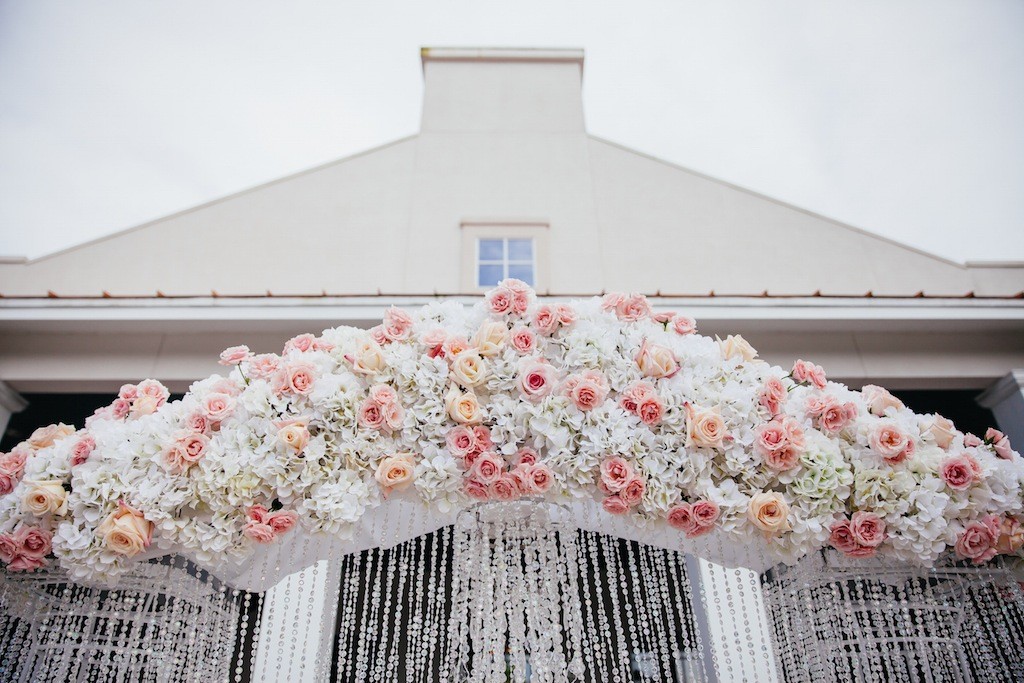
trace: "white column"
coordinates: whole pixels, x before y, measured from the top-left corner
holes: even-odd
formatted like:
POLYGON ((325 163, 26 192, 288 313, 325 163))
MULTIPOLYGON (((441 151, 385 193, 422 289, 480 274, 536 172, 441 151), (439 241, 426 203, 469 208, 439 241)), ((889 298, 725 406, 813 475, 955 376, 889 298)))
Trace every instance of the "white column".
POLYGON ((976 399, 979 404, 993 412, 999 428, 1009 439, 1011 446, 1019 452, 1024 451, 1024 369, 1015 369, 997 381, 976 399))
POLYGON ((28 402, 18 393, 3 381, 0 381, 0 436, 6 433, 7 426, 12 415, 22 411, 28 406, 28 402))

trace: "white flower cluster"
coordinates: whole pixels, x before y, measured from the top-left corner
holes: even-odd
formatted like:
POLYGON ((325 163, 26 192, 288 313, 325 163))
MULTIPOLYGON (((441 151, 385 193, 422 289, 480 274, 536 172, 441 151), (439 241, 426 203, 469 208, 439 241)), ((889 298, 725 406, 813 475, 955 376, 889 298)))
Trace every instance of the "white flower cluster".
POLYGON ((692 318, 653 310, 642 296, 618 295, 566 304, 541 303, 524 284, 509 279, 470 309, 453 301, 431 304, 412 314, 392 308, 371 331, 342 327, 291 339, 279 356, 233 347, 221 356, 231 372, 196 382, 181 400, 170 402, 165 388, 151 380, 123 387, 117 399, 76 431, 61 424, 42 429, 0 460, 0 554, 12 571, 43 566, 50 554, 76 578, 112 579, 140 558, 183 551, 210 565, 241 561, 297 523, 311 533, 350 534, 366 511, 400 495, 447 512, 480 500, 546 496, 551 499, 597 498, 609 514, 629 515, 641 523, 668 524, 690 537, 715 532, 726 543, 756 544, 780 560, 791 561, 828 544, 856 557, 881 552, 916 563, 931 563, 953 546, 961 558, 984 562, 995 554, 1020 552, 1023 463, 1001 433, 991 430, 982 438, 961 432, 939 415, 916 415, 883 389, 868 386, 860 393, 826 380, 820 367, 799 360, 790 372, 768 364, 739 336, 718 341, 696 334, 692 318))

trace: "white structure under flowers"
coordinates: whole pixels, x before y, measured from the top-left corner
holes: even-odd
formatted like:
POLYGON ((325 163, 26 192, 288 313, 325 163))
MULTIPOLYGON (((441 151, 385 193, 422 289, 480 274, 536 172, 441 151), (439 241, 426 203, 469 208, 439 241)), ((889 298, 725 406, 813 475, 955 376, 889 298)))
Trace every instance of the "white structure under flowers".
POLYGON ((123 387, 117 399, 76 430, 63 424, 45 427, 0 459, 0 555, 11 572, 57 564, 79 581, 112 583, 138 560, 176 552, 222 575, 235 576, 255 552, 299 528, 311 535, 351 536, 368 512, 395 502, 449 515, 478 501, 536 497, 569 505, 590 500, 637 527, 693 539, 716 538, 715 545, 753 547, 763 566, 795 560, 827 545, 854 557, 882 556, 928 565, 949 552, 978 563, 1022 550, 1022 462, 1001 433, 963 434, 940 415, 917 415, 878 386, 857 392, 826 380, 823 368, 800 360, 789 370, 763 362, 740 336, 717 340, 698 335, 694 320, 682 314, 654 313, 643 296, 616 294, 568 304, 542 304, 526 284, 507 279, 472 308, 440 301, 411 312, 392 308, 373 330, 341 327, 292 339, 280 354, 253 355, 244 346, 226 350, 221 359, 231 372, 196 382, 181 401, 168 402, 168 391, 153 379, 123 387))

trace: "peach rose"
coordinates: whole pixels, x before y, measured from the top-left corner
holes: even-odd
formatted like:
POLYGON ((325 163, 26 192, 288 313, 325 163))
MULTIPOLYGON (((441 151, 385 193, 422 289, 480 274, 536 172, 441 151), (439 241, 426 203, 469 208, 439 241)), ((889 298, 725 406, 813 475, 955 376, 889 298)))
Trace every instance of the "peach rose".
POLYGON ((687 422, 687 447, 691 446, 715 448, 721 448, 726 437, 724 421, 717 409, 700 409, 687 402, 686 407, 688 417, 687 422))
POLYGON ((99 526, 96 533, 101 538, 104 545, 113 552, 126 556, 134 556, 146 549, 150 545, 154 528, 152 523, 144 519, 142 513, 120 502, 119 509, 110 514, 99 526))
POLYGON ((405 490, 414 480, 414 463, 415 455, 411 453, 401 453, 390 456, 381 459, 375 473, 375 478, 386 495, 394 490, 405 490))
POLYGON ((679 364, 671 350, 664 346, 650 343, 644 340, 635 358, 637 365, 644 376, 655 378, 668 378, 676 374, 680 369, 679 364))
POLYGON ((132 416, 137 418, 154 413, 159 408, 158 399, 147 395, 140 395, 131 402, 130 413, 132 416))
POLYGON ((520 371, 518 386, 523 398, 536 403, 551 393, 557 378, 555 368, 544 361, 537 360, 524 363, 520 371))
POLYGON ((459 353, 451 359, 451 365, 450 369, 452 377, 464 387, 469 388, 480 385, 487 379, 488 373, 487 365, 476 349, 468 349, 459 353))
POLYGON ((875 415, 883 415, 891 408, 897 410, 901 410, 905 407, 903 403, 884 388, 874 385, 864 385, 861 390, 862 397, 867 405, 869 412, 875 415))
POLYGON ((310 434, 306 425, 300 421, 282 426, 279 430, 277 436, 279 442, 287 448, 297 454, 301 453, 307 445, 310 438, 310 434))
POLYGON ((716 338, 723 359, 740 358, 748 362, 753 360, 757 357, 757 352, 741 335, 729 335, 724 341, 716 338))
POLYGON ((74 427, 61 423, 39 428, 34 431, 27 441, 32 448, 37 450, 49 447, 60 440, 75 433, 74 427))
POLYGON ((494 321, 489 321, 482 324, 473 338, 472 343, 482 357, 489 357, 499 354, 508 337, 508 330, 505 324, 494 321))
POLYGON ((27 512, 40 517, 45 514, 64 515, 67 511, 67 493, 62 482, 53 480, 27 482, 27 488, 22 498, 22 508, 27 512))
POLYGON ((371 339, 364 339, 356 348, 353 354, 346 355, 345 358, 353 365, 353 371, 359 374, 373 375, 381 371, 387 366, 380 345, 371 339))
POLYGON ((936 413, 923 431, 930 434, 938 447, 947 450, 955 437, 956 431, 954 424, 950 420, 936 413))
POLYGON ((781 495, 774 492, 764 492, 753 496, 749 502, 747 515, 752 524, 767 535, 776 535, 782 532, 789 530, 790 526, 788 520, 789 507, 781 495))
POLYGON ((1024 545, 1024 528, 1018 520, 1012 517, 1006 517, 1001 520, 999 534, 995 546, 999 553, 1010 555, 1018 553, 1024 545))
POLYGON ((458 423, 466 425, 480 424, 484 418, 476 395, 471 392, 463 393, 452 383, 445 398, 446 411, 451 418, 458 423))

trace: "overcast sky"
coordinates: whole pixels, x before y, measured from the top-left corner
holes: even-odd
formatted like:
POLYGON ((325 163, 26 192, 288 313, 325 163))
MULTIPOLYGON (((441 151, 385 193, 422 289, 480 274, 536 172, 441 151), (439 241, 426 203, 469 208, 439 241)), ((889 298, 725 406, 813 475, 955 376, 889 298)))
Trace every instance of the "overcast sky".
POLYGON ((418 130, 422 85, 419 46, 558 46, 586 48, 584 95, 588 130, 604 138, 959 261, 1024 259, 1024 2, 669 2, 276 2, 67 2, 0 0, 0 254, 37 256, 414 133, 418 130))

